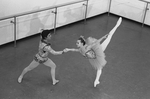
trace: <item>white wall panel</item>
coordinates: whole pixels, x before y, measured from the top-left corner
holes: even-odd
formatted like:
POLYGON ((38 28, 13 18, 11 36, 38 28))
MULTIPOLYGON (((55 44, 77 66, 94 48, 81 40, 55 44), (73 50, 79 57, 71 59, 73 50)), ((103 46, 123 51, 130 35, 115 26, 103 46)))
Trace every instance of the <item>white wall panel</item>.
POLYGON ((74 4, 58 8, 57 23, 56 21, 57 27, 58 27, 69 24, 70 23, 71 23, 84 19, 85 10, 85 6, 83 6, 84 2, 82 2, 80 3, 74 4))
POLYGON ((103 13, 108 12, 109 0, 89 0, 88 10, 87 15, 88 18, 93 16, 98 15, 103 13))
POLYGON ((145 6, 145 5, 146 4, 138 0, 112 0, 111 8, 110 12, 124 17, 134 20, 140 22, 142 22, 143 17, 144 13, 143 14, 145 6))
POLYGON ((17 39, 19 39, 29 36, 33 35, 37 33, 40 33, 38 32, 42 29, 52 29, 54 26, 54 15, 55 14, 51 13, 54 9, 50 10, 41 12, 28 15, 19 17, 17 19, 17 39))
POLYGON ((7 19, 9 20, 0 21, 0 45, 7 43, 8 41, 11 42, 9 41, 14 41, 14 35, 13 31, 14 33, 14 28, 12 23, 9 22, 13 19, 7 19))
MULTIPOLYGON (((54 24, 55 14, 51 12, 56 10, 54 9, 50 9, 52 10, 49 10, 37 13, 26 15, 25 16, 17 17, 17 39, 25 38, 25 37, 36 34, 37 33, 42 29, 50 29, 54 28, 54 24)), ((37 0, 0 0, 0 18, 15 14, 22 13, 29 11, 39 10, 43 8, 53 6, 70 2, 74 1, 78 1, 76 0, 38 0, 38 3, 37 0)), ((115 14, 121 16, 140 22, 144 21, 143 20, 145 7, 146 7, 146 3, 142 2, 138 0, 112 0, 110 12, 115 14)), ((56 27, 58 27, 71 23, 84 19, 85 15, 85 6, 82 4, 86 2, 82 2, 80 3, 74 4, 58 8, 58 12, 57 16, 56 27)), ((110 0, 89 0, 88 5, 87 18, 89 18, 103 13, 108 12, 110 0)), ((10 42, 14 40, 14 27, 12 23, 9 22, 14 19, 8 19, 10 20, 0 21, 0 36, 1 34, 0 41, 0 45, 10 42)), ((150 25, 150 10, 148 10, 147 13, 145 20, 145 24, 150 25)), ((149 9, 150 9, 150 4, 148 5, 149 9)))
POLYGON ((0 10, 1 8, 0 13, 0 18, 3 17, 16 14, 24 12, 32 11, 38 9, 36 8, 41 9, 47 7, 54 6, 56 5, 65 3, 75 1, 77 0, 0 0, 0 10))
POLYGON ((148 6, 149 11, 148 9, 147 11, 145 21, 144 23, 150 26, 150 3, 148 6))
MULTIPOLYGON (((55 14, 51 12, 56 10, 54 9, 49 9, 51 10, 44 11, 37 13, 21 16, 17 17, 17 25, 16 36, 17 40, 20 39, 33 35, 37 33, 42 29, 50 29, 54 28, 55 14)), ((0 3, 0 18, 5 17, 12 15, 18 14, 31 11, 40 10, 40 9, 52 6, 54 6, 67 3, 74 1, 78 1, 76 0, 32 0, 1 0, 0 3), (5 4, 5 8, 4 6, 5 4)), ((58 8, 57 16, 56 27, 58 27, 72 23, 77 21, 82 20, 85 18, 85 14, 86 6, 82 5, 87 3, 85 2, 87 1, 79 3, 78 3, 65 6, 61 7, 58 8)), ((89 0, 89 2, 87 14, 87 18, 97 15, 101 14, 102 13, 107 12, 108 8, 108 1, 110 0, 89 0)), ((13 24, 9 22, 14 19, 11 19, 4 22, 0 21, 0 32, 2 36, 3 34, 3 39, 0 39, 0 45, 4 44, 5 43, 10 42, 14 40, 14 31, 13 24), (9 24, 8 26, 4 27, 5 24, 9 24)))

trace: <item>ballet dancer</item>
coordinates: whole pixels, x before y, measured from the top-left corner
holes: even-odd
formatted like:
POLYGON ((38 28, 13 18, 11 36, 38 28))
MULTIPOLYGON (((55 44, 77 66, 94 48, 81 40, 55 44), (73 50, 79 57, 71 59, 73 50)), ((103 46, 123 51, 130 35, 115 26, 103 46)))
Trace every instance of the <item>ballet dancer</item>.
POLYGON ((18 79, 18 82, 21 83, 22 81, 23 76, 29 71, 33 70, 35 68, 40 64, 43 64, 51 68, 51 73, 53 85, 54 85, 60 81, 55 79, 55 73, 56 65, 49 57, 48 59, 48 54, 51 53, 55 55, 59 55, 64 53, 65 51, 66 50, 60 51, 54 51, 51 47, 51 43, 50 45, 49 41, 51 38, 53 33, 52 30, 42 30, 41 35, 41 39, 39 43, 39 50, 37 54, 35 55, 33 61, 29 64, 30 65, 26 67, 21 74, 18 79))
POLYGON ((120 25, 122 21, 122 18, 120 17, 115 26, 109 33, 102 37, 103 38, 98 39, 91 37, 89 37, 85 40, 83 36, 80 36, 76 43, 76 44, 78 48, 79 49, 75 49, 71 48, 73 49, 67 48, 65 50, 66 52, 70 51, 74 51, 79 52, 85 57, 88 58, 88 59, 91 64, 97 71, 96 78, 94 82, 94 87, 95 87, 101 82, 99 81, 102 71, 103 67, 106 65, 107 61, 105 59, 105 54, 104 52, 106 48, 110 42, 111 39, 116 30, 120 25), (103 41, 101 44, 102 39, 103 41))

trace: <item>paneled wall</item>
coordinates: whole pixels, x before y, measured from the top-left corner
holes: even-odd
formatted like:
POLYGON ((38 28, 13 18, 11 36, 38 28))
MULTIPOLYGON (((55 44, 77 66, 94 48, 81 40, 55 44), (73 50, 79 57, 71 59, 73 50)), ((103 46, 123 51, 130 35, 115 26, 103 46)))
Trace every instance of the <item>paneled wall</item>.
MULTIPOLYGON (((39 33, 40 30, 44 28, 45 29, 50 29, 54 28, 55 16, 55 14, 51 12, 56 10, 55 9, 51 9, 49 10, 48 10, 32 14, 17 17, 17 30, 16 28, 17 33, 16 36, 17 40, 23 38, 39 33)), ((1 10, 0 13, 0 18, 2 17, 6 17, 12 15, 23 13, 30 11, 39 10, 47 7, 56 6, 58 5, 76 1, 78 0, 37 0, 13 0, 1 0, 4 2, 0 3, 0 9, 2 4, 7 6, 1 10)), ((83 4, 86 4, 86 0, 85 2, 82 2, 65 6, 57 8, 56 27, 59 27, 65 25, 81 20, 83 20, 85 17, 86 6, 83 4)), ((89 0, 88 5, 87 14, 87 18, 98 15, 104 13, 108 11, 108 4, 109 0, 89 0)), ((0 45, 5 44, 5 43, 14 41, 14 25, 11 23, 9 22, 14 19, 7 19, 9 20, 0 21, 0 35, 2 35, 0 41, 0 45)))
MULTIPOLYGON (((93 17, 109 11, 109 5, 110 7, 110 13, 125 17, 132 20, 142 23, 144 18, 144 14, 146 7, 146 3, 138 0, 89 0, 88 5, 87 14, 87 18, 93 17)), ((17 18, 16 36, 17 40, 23 38, 39 33, 41 29, 50 29, 54 28, 55 16, 55 14, 51 12, 56 10, 55 9, 52 9, 48 10, 36 13, 26 15, 18 17, 17 18)), ((65 4, 65 3, 77 1, 77 0, 27 0, 1 0, 0 3, 0 20, 1 18, 21 13, 25 13, 29 11, 33 11, 42 9, 47 7, 56 6, 61 4, 65 4)), ((56 27, 60 27, 80 20, 83 20, 85 17, 86 6, 83 4, 86 4, 86 0, 85 2, 82 2, 65 6, 56 8, 58 12, 57 14, 56 27)), ((13 21, 15 19, 11 18, 13 19, 1 20, 0 23, 0 45, 10 42, 14 41, 14 25, 9 21, 13 21)), ((144 23, 148 25, 150 25, 150 10, 147 10, 144 23)), ((150 4, 148 4, 148 9, 150 9, 150 4)), ((146 0, 149 1, 150 3, 150 0, 146 0)))
MULTIPOLYGON (((142 23, 144 18, 146 6, 147 3, 145 2, 143 2, 139 0, 112 0, 111 7, 111 8, 110 12, 117 15, 122 16, 135 21, 140 22, 142 23)), ((146 14, 144 23, 148 25, 150 25, 150 10, 149 10, 148 9, 146 14)), ((150 9, 150 3, 149 5, 148 3, 148 8, 150 9)), ((150 2, 150 0, 145 0, 148 1, 150 2)))

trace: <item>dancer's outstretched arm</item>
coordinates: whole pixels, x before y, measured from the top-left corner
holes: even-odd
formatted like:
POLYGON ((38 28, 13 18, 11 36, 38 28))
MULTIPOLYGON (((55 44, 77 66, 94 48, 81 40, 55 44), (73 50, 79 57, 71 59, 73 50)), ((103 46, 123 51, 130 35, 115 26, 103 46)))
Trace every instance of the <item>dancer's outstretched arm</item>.
POLYGON ((79 49, 70 48, 66 48, 65 47, 64 52, 72 51, 76 52, 79 52, 79 49))
POLYGON ((111 39, 113 35, 117 29, 120 25, 122 21, 122 18, 120 17, 115 26, 109 33, 109 34, 103 43, 101 45, 104 52, 110 42, 111 39))
POLYGON ((53 50, 50 46, 45 46, 47 47, 43 48, 47 50, 54 55, 59 55, 64 53, 64 51, 57 51, 53 50))

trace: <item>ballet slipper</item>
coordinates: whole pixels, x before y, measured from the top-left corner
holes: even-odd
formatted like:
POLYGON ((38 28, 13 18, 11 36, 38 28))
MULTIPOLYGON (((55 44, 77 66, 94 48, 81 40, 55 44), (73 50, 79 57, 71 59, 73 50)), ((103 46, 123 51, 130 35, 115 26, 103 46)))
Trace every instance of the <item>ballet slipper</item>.
POLYGON ((24 77, 20 76, 18 79, 18 82, 21 83, 22 82, 22 78, 24 77))
POLYGON ((94 83, 94 87, 96 87, 99 83, 100 85, 100 82, 96 80, 94 83))
POLYGON ((53 85, 56 85, 59 81, 60 80, 55 80, 54 82, 53 80, 53 85))
POLYGON ((117 27, 121 24, 122 20, 122 17, 120 17, 117 23, 117 27))

